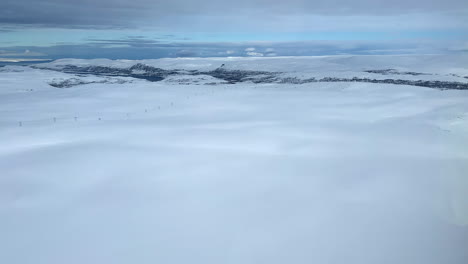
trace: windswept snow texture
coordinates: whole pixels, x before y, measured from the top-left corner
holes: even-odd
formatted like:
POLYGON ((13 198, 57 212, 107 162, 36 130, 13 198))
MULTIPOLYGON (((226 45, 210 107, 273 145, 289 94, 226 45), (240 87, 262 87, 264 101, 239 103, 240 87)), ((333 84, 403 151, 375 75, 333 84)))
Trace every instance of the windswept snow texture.
POLYGON ((85 263, 140 264, 158 263, 171 264, 203 263, 264 264, 303 263, 354 264, 467 264, 468 258, 468 90, 432 89, 410 85, 357 82, 275 82, 229 81, 207 73, 223 67, 231 71, 242 71, 273 72, 282 78, 362 78, 465 82, 468 73, 466 57, 418 56, 339 56, 310 58, 280 58, 168 59, 147 61, 61 60, 32 68, 7 66, 0 69, 0 264, 81 264, 85 263), (128 69, 135 65, 130 74, 64 73, 64 65, 79 67, 104 67, 110 69, 128 69), (130 76, 149 72, 142 64, 161 69, 165 73, 177 71, 156 82, 130 76))

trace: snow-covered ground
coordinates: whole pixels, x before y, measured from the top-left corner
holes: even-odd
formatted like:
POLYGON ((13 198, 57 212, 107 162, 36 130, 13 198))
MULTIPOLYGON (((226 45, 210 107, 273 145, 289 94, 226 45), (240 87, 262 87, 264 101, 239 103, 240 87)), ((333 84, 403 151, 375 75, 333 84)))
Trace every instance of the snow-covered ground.
MULTIPOLYGON (((173 76, 158 83, 128 77, 82 76, 41 69, 8 66, 0 69, 0 263, 16 264, 151 263, 256 264, 260 263, 395 264, 467 264, 468 257, 468 90, 442 90, 403 85, 350 82, 291 84, 254 84, 249 82, 226 84, 210 76, 173 76), (83 84, 64 89, 49 86, 55 81, 80 79, 83 84)), ((214 70, 222 63, 237 69, 279 71, 291 74, 338 75, 351 69, 397 69, 403 71, 425 72, 462 81, 468 72, 466 57, 448 59, 438 56, 410 57, 339 56, 335 57, 266 59, 168 59, 144 63, 168 69, 214 70)), ((94 61, 61 60, 46 65, 69 64, 98 64, 94 61)), ((120 65, 124 62, 99 60, 102 65, 120 65)), ((136 63, 124 60, 126 67, 136 63)))
MULTIPOLYGON (((282 57, 206 58, 191 58, 144 60, 138 62, 150 66, 170 70, 182 69, 187 70, 209 71, 214 70, 224 64, 225 69, 258 71, 279 72, 286 76, 302 78, 317 77, 315 78, 330 77, 350 78, 354 77, 383 79, 394 78, 399 78, 411 80, 430 80, 449 81, 468 82, 468 55, 462 54, 455 55, 424 55, 416 56, 412 55, 364 56, 354 56, 350 55, 336 56, 294 57, 282 57), (378 74, 365 72, 369 70, 384 70, 390 69, 400 72, 413 72, 423 74, 416 76, 412 75, 378 74)), ((133 60, 120 60, 98 59, 91 60, 73 59, 62 59, 57 61, 36 65, 41 68, 60 69, 67 65, 72 65, 80 67, 93 66, 99 66, 119 68, 129 68, 137 62, 133 60)))

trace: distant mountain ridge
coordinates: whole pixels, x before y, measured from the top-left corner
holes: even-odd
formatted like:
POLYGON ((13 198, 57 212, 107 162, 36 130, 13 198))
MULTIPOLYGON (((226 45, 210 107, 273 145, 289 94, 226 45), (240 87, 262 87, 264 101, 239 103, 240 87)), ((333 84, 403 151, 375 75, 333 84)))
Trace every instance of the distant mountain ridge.
POLYGON ((172 83, 177 83, 177 78, 184 78, 184 84, 190 84, 190 79, 206 76, 215 80, 213 84, 220 83, 228 83, 232 84, 248 82, 255 83, 303 84, 317 82, 345 82, 382 83, 400 85, 407 85, 441 89, 468 89, 468 56, 428 55, 369 56, 356 56, 351 56, 295 57, 252 58, 186 58, 132 61, 133 60, 119 60, 97 59, 90 60, 72 59, 62 59, 47 63, 32 65, 34 69, 47 69, 72 74, 76 77, 80 75, 88 75, 114 77, 128 77, 156 82, 170 79, 172 83))

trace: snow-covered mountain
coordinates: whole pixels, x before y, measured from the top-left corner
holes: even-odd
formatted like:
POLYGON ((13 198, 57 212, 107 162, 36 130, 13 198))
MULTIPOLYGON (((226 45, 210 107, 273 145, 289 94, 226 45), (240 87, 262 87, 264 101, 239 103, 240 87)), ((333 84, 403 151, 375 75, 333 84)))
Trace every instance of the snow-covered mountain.
MULTIPOLYGON (((354 82, 399 84, 444 89, 468 89, 468 73, 465 68, 467 57, 451 57, 447 63, 447 56, 426 55, 428 56, 416 56, 420 60, 415 60, 415 56, 339 56, 315 57, 260 58, 186 59, 169 59, 136 61, 120 60, 116 61, 106 60, 85 60, 65 59, 43 64, 35 67, 41 69, 50 69, 72 74, 87 74, 103 76, 121 76, 144 79, 151 81, 161 81, 169 78, 173 79, 179 77, 185 80, 187 76, 194 76, 196 81, 200 76, 216 78, 213 84, 220 83, 236 83, 241 82, 298 84, 318 82, 354 82), (436 66, 431 64, 437 62, 436 66)), ((56 87, 60 87, 58 83, 54 83, 56 87)), ((69 86, 67 82, 64 86, 69 86)))
POLYGON ((86 60, 64 59, 40 65, 36 68, 45 69, 50 69, 73 74, 88 74, 106 76, 124 76, 145 79, 151 81, 161 81, 169 77, 208 76, 218 79, 214 83, 234 83, 243 82, 266 83, 283 83, 296 84, 316 82, 357 82, 401 84, 444 89, 468 89, 468 73, 465 68, 467 57, 453 56, 428 55, 426 56, 330 56, 322 57, 266 58, 170 59, 136 61, 120 60, 116 61, 106 60, 86 60))
POLYGON ((135 61, 119 60, 60 60, 31 67, 4 66, 0 70, 0 263, 81 263, 217 263, 282 263, 373 264, 377 263, 422 264, 465 264, 468 257, 468 124, 467 56, 332 56, 328 57, 171 59, 135 61))

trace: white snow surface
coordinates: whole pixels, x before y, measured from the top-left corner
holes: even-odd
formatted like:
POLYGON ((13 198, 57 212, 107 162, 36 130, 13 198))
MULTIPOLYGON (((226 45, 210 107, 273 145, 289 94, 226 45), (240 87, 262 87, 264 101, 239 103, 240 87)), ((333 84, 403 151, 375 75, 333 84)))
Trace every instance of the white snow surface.
POLYGON ((66 65, 85 66, 107 66, 117 68, 128 68, 138 63, 169 70, 179 69, 207 71, 216 69, 225 63, 224 69, 279 72, 287 76, 292 76, 305 78, 342 77, 340 78, 365 77, 379 79, 385 79, 392 78, 412 80, 430 80, 468 82, 464 76, 468 77, 468 54, 463 54, 451 55, 375 55, 359 56, 353 55, 301 57, 250 57, 206 58, 176 58, 144 60, 120 60, 98 59, 89 60, 77 59, 62 59, 51 62, 35 65, 39 67, 59 69, 66 65), (403 72, 408 71, 427 74, 418 76, 404 75, 385 75, 362 72, 368 70, 382 70, 385 69, 392 69, 403 72))
MULTIPOLYGON (((468 258, 468 90, 443 90, 401 85, 360 83, 257 84, 246 83, 207 85, 211 76, 183 77, 183 85, 172 79, 160 82, 121 78, 127 82, 93 83, 62 89, 51 87, 49 81, 78 77, 74 75, 47 70, 7 66, 0 74, 0 263, 17 264, 149 263, 180 264, 192 263, 279 264, 287 263, 368 264, 467 264, 468 258)), ((170 59, 144 61, 163 68, 214 69, 221 63, 237 69, 274 70, 285 72, 325 72, 328 76, 352 69, 395 68, 441 74, 468 74, 467 64, 461 58, 433 56, 354 56, 286 58, 170 59)), ((132 66, 136 61, 82 60, 60 60, 47 65, 71 64, 132 66)), ((101 81, 108 77, 87 76, 86 81, 101 81)))

